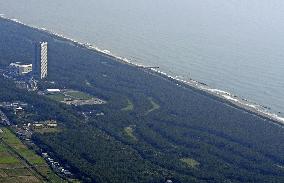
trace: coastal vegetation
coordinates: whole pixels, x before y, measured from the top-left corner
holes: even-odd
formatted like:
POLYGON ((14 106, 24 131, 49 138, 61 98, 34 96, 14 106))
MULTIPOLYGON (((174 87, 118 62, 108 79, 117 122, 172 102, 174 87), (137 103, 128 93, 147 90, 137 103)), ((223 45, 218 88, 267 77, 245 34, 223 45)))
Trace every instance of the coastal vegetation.
MULTIPOLYGON (((187 86, 176 85, 176 81, 166 79, 157 74, 134 67, 126 64, 122 64, 115 58, 102 54, 56 36, 5 20, 0 20, 0 66, 5 67, 13 60, 23 60, 30 63, 33 58, 33 42, 48 41, 49 45, 49 68, 48 79, 39 83, 41 91, 50 88, 68 88, 95 96, 108 102, 103 105, 89 105, 79 106, 67 105, 44 96, 40 96, 35 92, 29 92, 16 88, 13 82, 0 77, 0 101, 13 101, 18 100, 26 102, 31 106, 28 110, 33 114, 29 118, 36 121, 51 119, 57 120, 62 129, 55 133, 35 133, 32 140, 42 149, 58 159, 65 166, 69 167, 72 172, 84 182, 164 182, 169 179, 176 182, 284 182, 284 147, 284 137, 283 128, 266 119, 239 108, 233 106, 225 101, 206 93, 187 86), (87 119, 83 117, 83 112, 91 112, 87 119)), ((8 111, 4 111, 14 124, 21 123, 8 111)))

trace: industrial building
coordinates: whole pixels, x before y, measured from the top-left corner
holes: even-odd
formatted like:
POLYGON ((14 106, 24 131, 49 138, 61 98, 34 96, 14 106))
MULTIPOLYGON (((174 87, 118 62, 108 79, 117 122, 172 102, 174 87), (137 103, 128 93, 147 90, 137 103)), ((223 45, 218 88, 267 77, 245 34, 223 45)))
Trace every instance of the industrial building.
POLYGON ((22 64, 19 62, 15 62, 17 63, 12 63, 9 65, 10 69, 11 69, 18 75, 24 75, 30 73, 32 70, 32 64, 22 64))
POLYGON ((33 64, 33 73, 35 77, 35 78, 39 79, 43 79, 47 77, 48 71, 48 51, 48 43, 46 42, 42 42, 35 44, 35 58, 33 64))

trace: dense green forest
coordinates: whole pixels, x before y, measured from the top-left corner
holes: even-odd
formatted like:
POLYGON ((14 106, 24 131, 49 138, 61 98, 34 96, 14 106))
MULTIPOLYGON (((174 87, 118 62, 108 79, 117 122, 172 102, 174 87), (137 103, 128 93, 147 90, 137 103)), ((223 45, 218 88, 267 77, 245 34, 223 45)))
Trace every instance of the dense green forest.
POLYGON ((106 100, 108 104, 75 107, 56 102, 32 92, 17 89, 12 82, 0 77, 0 101, 10 101, 19 100, 24 101, 32 105, 35 113, 33 120, 56 119, 65 127, 60 133, 52 134, 34 134, 33 139, 41 148, 49 151, 64 164, 69 167, 76 176, 86 182, 165 182, 168 178, 175 182, 284 182, 284 129, 279 125, 234 106, 220 99, 190 87, 178 86, 175 82, 148 71, 121 63, 114 58, 88 49, 59 37, 6 20, 0 18, 0 67, 6 67, 10 62, 19 61, 31 63, 33 59, 34 42, 45 41, 49 43, 49 51, 48 79, 40 83, 40 88, 70 88, 85 92, 106 100), (87 120, 80 114, 85 111, 104 112, 102 116, 91 114, 87 120))

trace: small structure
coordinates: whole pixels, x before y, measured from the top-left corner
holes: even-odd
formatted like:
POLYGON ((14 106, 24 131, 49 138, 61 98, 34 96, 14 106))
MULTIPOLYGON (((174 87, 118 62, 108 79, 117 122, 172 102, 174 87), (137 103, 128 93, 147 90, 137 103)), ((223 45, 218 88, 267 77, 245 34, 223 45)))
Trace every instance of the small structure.
POLYGON ((58 126, 57 123, 49 123, 48 122, 47 127, 52 128, 54 128, 58 126))
POLYGON ((16 115, 17 115, 23 112, 25 110, 23 108, 19 106, 20 107, 16 107, 14 110, 16 115))
POLYGON ((58 93, 62 91, 59 89, 46 89, 46 92, 49 94, 58 93))
POLYGON ((48 158, 48 156, 49 158, 48 153, 42 153, 42 157, 44 158, 48 158))
POLYGON ((167 179, 165 183, 173 183, 173 181, 169 179, 168 180, 167 179))
POLYGON ((37 123, 33 124, 33 127, 36 128, 42 128, 43 126, 44 125, 40 123, 37 123))
POLYGON ((32 70, 32 64, 22 64, 19 62, 15 62, 17 63, 12 63, 8 66, 13 70, 19 75, 24 75, 30 73, 32 70))

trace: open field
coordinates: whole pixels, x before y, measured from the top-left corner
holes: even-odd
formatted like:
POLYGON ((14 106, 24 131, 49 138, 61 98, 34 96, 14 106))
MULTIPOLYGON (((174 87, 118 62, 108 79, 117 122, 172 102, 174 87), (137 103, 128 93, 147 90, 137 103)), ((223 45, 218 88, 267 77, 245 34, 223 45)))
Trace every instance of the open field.
POLYGON ((64 95, 71 98, 79 100, 89 100, 93 98, 94 97, 86 93, 78 91, 73 90, 69 90, 65 92, 64 91, 64 95))
POLYGON ((31 182, 29 183, 38 182, 42 182, 46 181, 51 182, 62 182, 63 180, 56 175, 49 167, 43 158, 38 155, 33 151, 27 148, 9 129, 5 128, 1 128, 3 132, 0 135, 1 140, 0 147, 0 182, 31 182))
POLYGON ((81 105, 93 105, 102 104, 106 103, 106 102, 102 100, 88 94, 80 91, 72 90, 63 90, 63 91, 55 93, 52 93, 46 94, 47 97, 53 100, 60 102, 62 102, 69 105, 76 105, 74 106, 81 105))
POLYGON ((54 94, 47 94, 46 96, 51 99, 59 102, 64 101, 65 95, 61 93, 58 93, 54 94))
POLYGON ((159 109, 160 107, 161 106, 157 104, 153 99, 154 98, 149 97, 148 99, 150 102, 152 106, 152 108, 147 111, 146 114, 146 115, 154 111, 159 109))
POLYGON ((134 136, 134 131, 133 127, 129 126, 130 127, 125 127, 124 130, 124 132, 126 135, 127 136, 133 140, 135 140, 136 142, 137 139, 135 135, 134 136))
POLYGON ((192 168, 196 168, 201 164, 199 162, 193 159, 189 158, 181 158, 183 159, 179 159, 184 163, 189 167, 192 168))
POLYGON ((132 102, 128 99, 127 100, 127 106, 121 109, 123 111, 132 111, 134 108, 134 106, 132 102))

